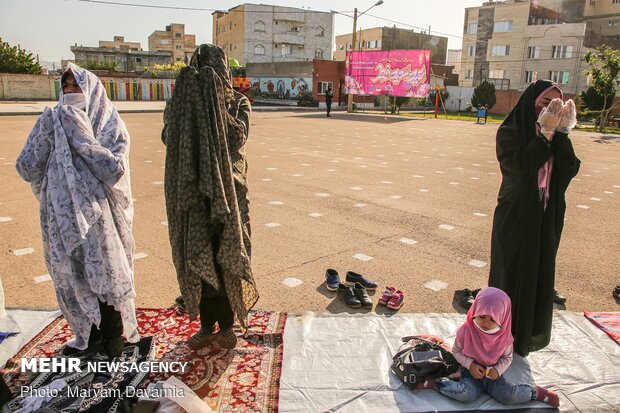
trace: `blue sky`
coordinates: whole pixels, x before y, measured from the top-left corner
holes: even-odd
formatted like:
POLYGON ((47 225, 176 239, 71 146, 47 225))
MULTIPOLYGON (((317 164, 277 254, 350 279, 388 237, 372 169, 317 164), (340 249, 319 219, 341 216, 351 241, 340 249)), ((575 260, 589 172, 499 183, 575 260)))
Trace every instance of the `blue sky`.
MULTIPOLYGON (((61 58, 74 58, 69 48, 73 44, 88 46, 97 46, 99 40, 111 40, 114 35, 124 35, 126 41, 136 41, 142 44, 143 49, 148 50, 148 36, 155 30, 163 30, 166 25, 172 23, 185 23, 186 32, 197 36, 197 44, 210 42, 212 38, 212 17, 210 11, 193 11, 145 8, 99 4, 74 0, 0 0, 0 38, 14 45, 18 44, 38 55, 42 62, 59 62, 61 58)), ((366 28, 396 24, 396 26, 410 29, 414 26, 427 28, 431 26, 430 30, 461 36, 465 7, 480 6, 483 0, 384 0, 383 4, 374 8, 358 20, 358 27, 366 28), (369 15, 390 19, 404 24, 389 22, 369 15)), ((253 3, 259 3, 308 8, 323 11, 333 9, 350 14, 355 7, 361 12, 374 4, 376 0, 284 0, 280 1, 260 0, 253 3)), ((169 6, 226 10, 242 3, 239 1, 216 0, 116 0, 117 2, 169 6)), ((352 19, 341 15, 335 15, 335 35, 352 31, 352 19)), ((450 48, 461 49, 461 38, 448 36, 450 48)))

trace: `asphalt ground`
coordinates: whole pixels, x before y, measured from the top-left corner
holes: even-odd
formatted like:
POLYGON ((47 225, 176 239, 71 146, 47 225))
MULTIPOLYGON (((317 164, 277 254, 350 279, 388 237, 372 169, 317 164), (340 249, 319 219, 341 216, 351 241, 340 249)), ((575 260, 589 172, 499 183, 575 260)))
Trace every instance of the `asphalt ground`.
MULTIPOLYGON (((276 311, 359 312, 393 313, 376 303, 382 289, 387 284, 403 291, 406 298, 401 312, 453 312, 460 309, 453 301, 454 289, 483 287, 487 281, 492 218, 501 177, 495 155, 494 139, 498 124, 477 125, 469 122, 338 113, 327 119, 322 113, 256 112, 247 146, 253 239, 253 269, 261 297, 256 307, 276 311), (361 273, 379 283, 372 310, 349 310, 324 284, 325 269, 334 268, 343 276, 347 269, 361 273)), ((574 132, 571 137, 582 164, 580 173, 567 191, 566 223, 557 261, 556 287, 568 298, 566 309, 574 311, 619 311, 611 292, 619 282, 620 184, 620 139, 589 132, 574 132)), ((36 282, 34 278, 48 273, 43 260, 37 203, 29 187, 15 172, 14 163, 37 117, 33 116, 0 116, 0 271, 8 307, 57 307, 52 281, 36 282)), ((160 140, 162 113, 122 114, 130 132, 132 183, 135 206, 134 234, 140 259, 135 260, 136 301, 139 307, 168 307, 179 292, 170 252, 163 189, 165 149, 160 140)))

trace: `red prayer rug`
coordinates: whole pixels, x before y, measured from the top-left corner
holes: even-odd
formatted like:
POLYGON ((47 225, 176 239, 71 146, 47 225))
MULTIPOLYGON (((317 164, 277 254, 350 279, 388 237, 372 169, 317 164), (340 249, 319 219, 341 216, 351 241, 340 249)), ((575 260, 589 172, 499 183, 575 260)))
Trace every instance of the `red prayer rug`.
POLYGON ((618 344, 620 344, 620 312, 584 312, 584 316, 608 335, 618 344))
MULTIPOLYGON (((138 309, 137 314, 140 336, 154 336, 154 360, 163 361, 188 362, 188 367, 184 373, 150 373, 139 387, 145 387, 152 382, 164 380, 173 375, 190 387, 217 412, 278 412, 279 385, 283 353, 283 334, 287 314, 259 310, 251 311, 248 317, 248 330, 245 337, 239 336, 238 346, 231 351, 209 346, 199 351, 191 351, 185 343, 200 328, 199 319, 190 323, 186 313, 178 308, 168 309, 138 309)), ((46 327, 9 360, 2 372, 13 394, 19 393, 20 386, 30 384, 35 376, 20 372, 21 358, 52 357, 60 351, 66 342, 73 337, 64 317, 60 316, 46 327)))

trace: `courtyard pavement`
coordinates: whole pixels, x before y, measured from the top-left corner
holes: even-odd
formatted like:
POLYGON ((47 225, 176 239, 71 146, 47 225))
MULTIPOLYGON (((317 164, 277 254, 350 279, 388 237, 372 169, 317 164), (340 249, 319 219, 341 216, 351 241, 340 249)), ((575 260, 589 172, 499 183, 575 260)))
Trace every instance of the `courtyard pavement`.
MULTIPOLYGON (((318 112, 278 112, 255 112, 247 146, 253 246, 253 268, 261 296, 256 307, 275 311, 365 312, 346 308, 323 284, 325 269, 334 268, 343 276, 350 269, 377 281, 380 287, 372 300, 376 303, 383 286, 390 285, 405 292, 404 312, 456 312, 452 297, 454 289, 483 287, 487 282, 492 218, 501 177, 495 155, 495 135, 498 124, 477 125, 472 122, 336 113, 331 119, 318 112)), ((589 132, 574 132, 571 137, 582 164, 580 173, 568 189, 565 227, 557 261, 557 289, 568 297, 567 310, 619 311, 610 293, 619 282, 620 186, 620 139, 589 132)), ((37 116, 1 116, 0 121, 0 271, 8 307, 56 308, 56 298, 43 261, 37 203, 28 185, 19 178, 13 165, 37 116)), ((131 135, 131 160, 133 195, 135 199, 134 235, 137 243, 135 270, 138 307, 163 307, 171 304, 179 291, 171 258, 163 189, 165 149, 161 142, 162 113, 156 113, 122 114, 131 135)), ((380 306, 369 311, 388 314, 392 312, 380 306)))

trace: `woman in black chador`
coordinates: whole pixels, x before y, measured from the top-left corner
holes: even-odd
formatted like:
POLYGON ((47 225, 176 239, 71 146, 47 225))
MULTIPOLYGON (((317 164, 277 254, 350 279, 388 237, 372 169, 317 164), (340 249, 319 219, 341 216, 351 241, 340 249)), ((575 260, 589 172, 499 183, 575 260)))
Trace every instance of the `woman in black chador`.
POLYGON ((555 262, 563 226, 566 206, 565 193, 570 182, 579 170, 580 160, 576 157, 568 134, 576 123, 575 106, 573 100, 562 103, 562 93, 558 86, 550 81, 538 80, 527 88, 512 111, 499 128, 496 139, 496 150, 503 178, 499 193, 493 223, 489 285, 503 290, 510 296, 512 303, 512 331, 514 338, 514 349, 519 355, 525 356, 548 345, 551 332, 554 290, 555 262))

